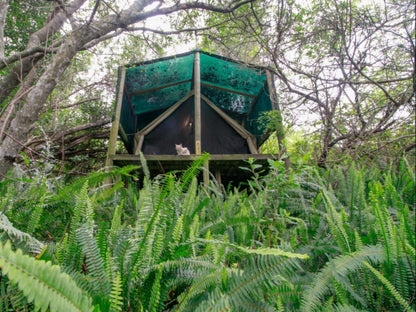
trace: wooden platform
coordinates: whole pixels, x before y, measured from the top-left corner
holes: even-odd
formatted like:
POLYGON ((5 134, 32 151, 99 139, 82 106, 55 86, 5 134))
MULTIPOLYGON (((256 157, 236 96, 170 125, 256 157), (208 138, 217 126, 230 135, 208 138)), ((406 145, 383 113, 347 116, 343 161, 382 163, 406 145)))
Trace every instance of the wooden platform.
MULTIPOLYGON (((238 186, 239 183, 244 182, 251 178, 250 172, 241 169, 241 167, 250 167, 247 162, 249 158, 254 159, 256 164, 260 165, 264 168, 258 170, 267 171, 269 166, 267 160, 270 159, 277 159, 278 155, 268 154, 235 154, 231 155, 210 155, 210 158, 208 162, 208 169, 211 175, 206 175, 203 179, 206 184, 208 177, 214 177, 225 186, 227 186, 231 183, 233 185, 238 186)), ((186 170, 192 162, 200 156, 196 155, 183 156, 175 155, 144 155, 150 172, 152 177, 172 171, 177 170, 186 170)), ((132 164, 142 165, 141 164, 139 156, 128 154, 117 154, 110 157, 115 166, 122 166, 132 164)))

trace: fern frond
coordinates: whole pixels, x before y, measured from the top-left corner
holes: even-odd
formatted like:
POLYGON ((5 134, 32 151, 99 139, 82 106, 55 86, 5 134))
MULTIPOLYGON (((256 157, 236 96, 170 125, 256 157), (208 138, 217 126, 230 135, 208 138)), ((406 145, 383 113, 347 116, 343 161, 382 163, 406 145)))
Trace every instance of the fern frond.
POLYGON ((68 236, 66 244, 65 257, 65 262, 67 266, 72 265, 74 266, 76 262, 80 265, 77 260, 79 257, 78 250, 78 246, 76 241, 77 231, 81 223, 82 216, 85 212, 84 205, 85 201, 88 197, 87 190, 88 180, 86 180, 80 190, 78 190, 76 204, 74 205, 73 212, 70 225, 68 232, 68 236))
POLYGON ((110 178, 123 177, 131 177, 130 173, 140 168, 135 165, 129 165, 118 168, 115 167, 110 170, 96 171, 87 175, 88 176, 78 178, 68 185, 58 191, 56 195, 51 198, 49 202, 52 203, 58 203, 64 201, 73 201, 73 194, 77 194, 82 188, 85 184, 90 188, 98 184, 102 183, 106 181, 110 178))
POLYGON ((405 311, 407 311, 414 312, 415 310, 411 308, 411 307, 407 301, 402 297, 391 282, 366 261, 362 262, 377 278, 389 291, 397 301, 398 302, 404 307, 405 311))
POLYGON ((249 258, 250 262, 245 266, 243 272, 230 277, 230 289, 227 294, 234 306, 238 306, 245 302, 257 297, 258 298, 262 298, 262 290, 266 284, 282 279, 285 276, 292 274, 296 274, 296 272, 301 270, 297 259, 278 256, 258 256, 249 258))
POLYGON ((203 166, 205 162, 209 160, 210 156, 211 155, 207 153, 203 153, 203 154, 191 163, 190 167, 186 169, 186 170, 182 175, 179 182, 183 191, 185 191, 188 187, 191 182, 197 175, 203 166))
POLYGON ((327 221, 330 227, 331 233, 335 238, 337 242, 339 247, 345 252, 352 252, 351 248, 349 244, 349 238, 347 233, 344 227, 344 223, 340 214, 335 208, 333 203, 328 194, 327 191, 323 190, 323 196, 325 200, 325 204, 327 209, 327 216, 326 214, 327 221))
POLYGON ((14 227, 7 217, 7 216, 0 212, 0 232, 4 231, 7 235, 7 238, 12 240, 12 243, 16 245, 24 245, 28 252, 38 255, 40 253, 44 250, 45 244, 39 241, 30 235, 14 227))
POLYGON ((355 307, 351 305, 347 304, 335 304, 330 307, 330 311, 339 312, 366 312, 366 310, 362 310, 358 309, 355 307))
POLYGON ((100 251, 93 236, 92 237, 91 229, 86 225, 82 225, 77 231, 77 238, 81 246, 83 252, 86 258, 86 262, 88 273, 93 279, 92 285, 96 291, 100 293, 104 297, 108 297, 110 293, 111 289, 110 283, 108 278, 107 278, 103 260, 101 257, 100 251))
POLYGON ((44 208, 44 202, 46 197, 46 193, 44 193, 41 197, 39 201, 35 206, 30 216, 29 221, 27 228, 27 234, 32 235, 38 227, 44 208))
POLYGON ((370 193, 370 198, 372 205, 373 210, 376 217, 377 222, 379 226, 375 228, 381 235, 381 240, 385 247, 384 249, 386 253, 387 261, 389 263, 392 257, 395 250, 394 245, 395 241, 392 238, 392 230, 394 226, 392 222, 391 217, 387 209, 386 205, 382 202, 385 195, 382 184, 378 182, 373 184, 370 193))
POLYGON ((33 302, 36 308, 45 311, 49 308, 51 312, 58 311, 72 311, 81 312, 92 311, 93 307, 90 300, 67 274, 61 272, 59 267, 48 262, 40 261, 23 254, 20 250, 13 252, 8 241, 4 246, 0 241, 0 264, 3 274, 7 275, 10 280, 17 284, 27 298, 29 302, 33 302))
POLYGON ((306 254, 301 254, 285 251, 281 249, 275 248, 267 248, 263 247, 259 248, 255 248, 253 249, 222 241, 201 239, 196 239, 197 242, 208 243, 212 244, 223 245, 233 248, 242 252, 245 254, 253 254, 263 256, 281 256, 289 258, 307 259, 310 257, 306 254))
POLYGON ((110 241, 113 242, 118 233, 121 225, 121 220, 122 210, 124 203, 124 201, 120 201, 122 202, 118 205, 116 207, 114 211, 110 229, 110 235, 109 233, 110 241))
POLYGON ((150 312, 154 312, 158 311, 159 302, 160 298, 160 292, 161 282, 163 270, 163 266, 164 265, 160 264, 156 273, 155 277, 153 281, 152 290, 150 296, 149 308, 148 311, 150 312))
POLYGON ((120 272, 117 272, 112 282, 112 286, 110 296, 110 301, 111 305, 110 306, 110 312, 122 312, 123 298, 121 295, 122 293, 122 283, 121 276, 120 272))
POLYGON ((68 233, 65 233, 63 238, 61 242, 59 243, 57 243, 56 247, 55 256, 59 264, 63 264, 65 259, 65 252, 67 247, 68 237, 68 233))
POLYGON ((187 303, 195 297, 203 293, 207 290, 220 283, 224 273, 223 272, 224 269, 218 268, 206 274, 204 274, 200 277, 195 279, 191 285, 188 290, 178 297, 178 304, 174 311, 179 312, 183 311, 186 307, 187 303))
POLYGON ((183 220, 184 216, 182 214, 178 219, 173 229, 171 239, 169 243, 169 249, 172 254, 173 254, 175 249, 178 245, 180 241, 182 235, 183 227, 183 220))
POLYGON ((348 289, 349 281, 344 280, 347 276, 363 267, 363 261, 371 261, 374 263, 380 263, 384 258, 383 249, 377 246, 370 246, 362 248, 359 252, 343 255, 329 261, 327 264, 315 277, 310 288, 305 293, 302 302, 302 311, 309 312, 316 311, 324 300, 326 295, 330 292, 331 280, 334 279, 348 289))
POLYGON ((231 307, 232 306, 229 300, 229 297, 224 295, 224 294, 219 288, 215 288, 215 290, 208 294, 208 299, 202 302, 197 305, 196 309, 191 308, 187 310, 189 311, 202 312, 218 312, 233 311, 231 307))

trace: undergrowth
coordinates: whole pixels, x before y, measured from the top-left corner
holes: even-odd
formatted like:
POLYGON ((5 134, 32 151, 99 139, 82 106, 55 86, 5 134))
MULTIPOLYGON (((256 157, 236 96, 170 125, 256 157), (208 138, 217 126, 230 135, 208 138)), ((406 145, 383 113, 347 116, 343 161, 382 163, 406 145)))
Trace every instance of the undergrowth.
POLYGON ((57 178, 15 177, 0 183, 0 311, 29 311, 33 310, 66 311, 383 311, 415 311, 415 172, 403 158, 399 167, 383 171, 354 164, 341 165, 324 172, 301 163, 287 170, 282 162, 269 160, 269 174, 261 177, 254 162, 249 162, 246 168, 254 173, 245 189, 230 188, 227 192, 213 181, 207 186, 199 185, 197 178, 201 166, 208 155, 204 155, 179 176, 171 173, 150 180, 144 161, 141 169, 146 173, 140 190, 132 173, 137 167, 127 167, 107 172, 98 172, 66 184, 57 178))

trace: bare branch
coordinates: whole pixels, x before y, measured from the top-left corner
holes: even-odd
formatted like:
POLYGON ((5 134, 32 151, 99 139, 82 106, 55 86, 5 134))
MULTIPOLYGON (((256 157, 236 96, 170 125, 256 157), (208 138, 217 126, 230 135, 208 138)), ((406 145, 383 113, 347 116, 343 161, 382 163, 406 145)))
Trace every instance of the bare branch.
POLYGON ((42 53, 39 55, 48 54, 58 51, 57 50, 56 48, 45 48, 41 46, 37 46, 29 49, 23 50, 25 51, 14 53, 12 56, 0 58, 0 70, 9 65, 21 59, 29 56, 33 56, 39 53, 42 53))
POLYGON ((89 21, 87 22, 87 26, 88 25, 92 22, 97 11, 100 4, 100 0, 97 0, 94 7, 89 19, 89 21))
POLYGON ((85 103, 87 103, 95 101, 100 100, 100 97, 93 97, 95 98, 90 98, 79 101, 68 105, 60 106, 56 107, 59 109, 66 109, 75 107, 81 105, 85 103))

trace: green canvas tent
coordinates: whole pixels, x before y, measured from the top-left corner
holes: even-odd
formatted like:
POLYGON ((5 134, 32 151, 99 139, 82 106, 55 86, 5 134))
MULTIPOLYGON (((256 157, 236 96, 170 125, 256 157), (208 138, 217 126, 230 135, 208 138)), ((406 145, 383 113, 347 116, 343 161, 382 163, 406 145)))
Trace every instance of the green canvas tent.
POLYGON ((265 112, 278 109, 272 76, 266 69, 246 64, 217 55, 200 51, 192 51, 184 54, 123 66, 119 71, 116 105, 108 153, 108 165, 121 161, 134 160, 141 151, 149 162, 157 161, 158 171, 181 169, 182 165, 204 152, 211 153, 211 160, 218 164, 227 160, 227 168, 234 159, 240 161, 252 156, 261 160, 271 156, 258 155, 258 148, 268 136, 258 118, 265 112), (118 132, 129 154, 124 156, 114 154, 118 132), (191 156, 178 156, 174 144, 181 144, 190 151, 191 156))

